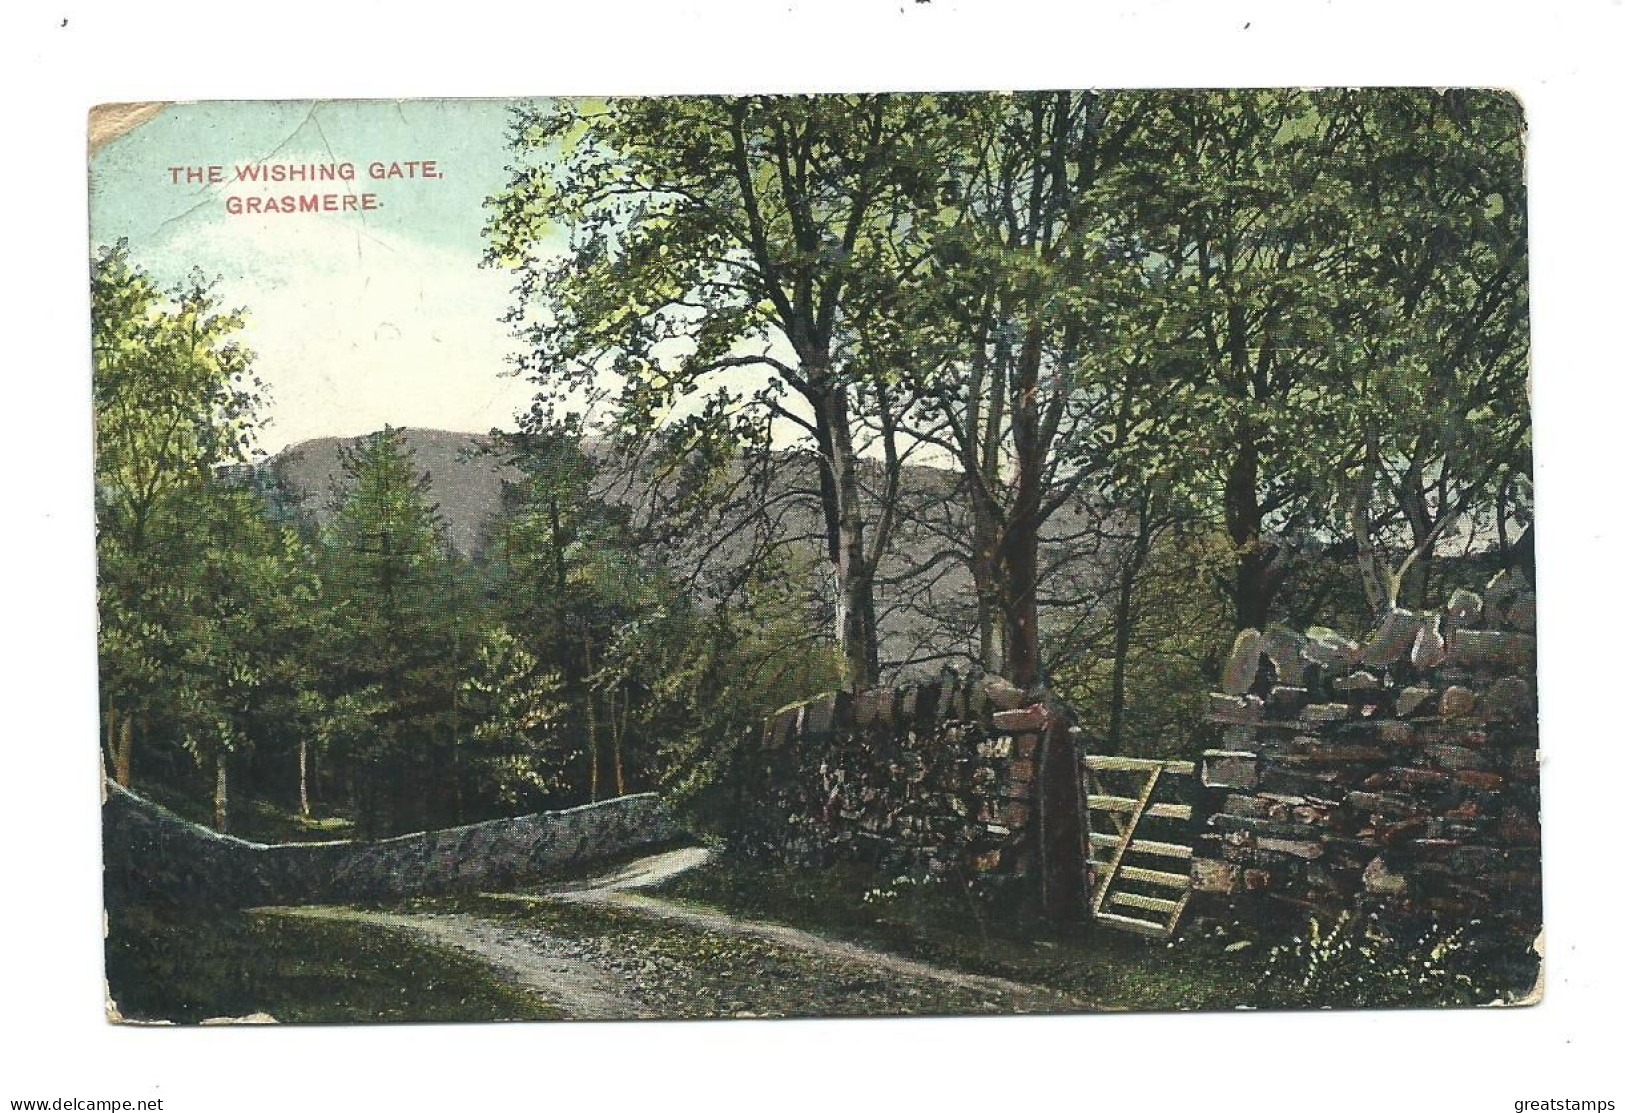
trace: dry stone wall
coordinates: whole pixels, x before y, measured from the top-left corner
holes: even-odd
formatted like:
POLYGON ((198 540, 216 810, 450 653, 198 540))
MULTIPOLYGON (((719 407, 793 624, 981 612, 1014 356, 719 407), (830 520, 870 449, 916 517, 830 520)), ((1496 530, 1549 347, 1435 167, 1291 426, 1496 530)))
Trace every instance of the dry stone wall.
POLYGON ((1222 733, 1223 746, 1203 753, 1203 805, 1192 873, 1194 890, 1238 902, 1264 893, 1302 904, 1538 923, 1540 914, 1540 848, 1533 591, 1520 572, 1499 573, 1482 594, 1457 590, 1442 613, 1391 612, 1361 641, 1324 629, 1243 631, 1226 669, 1223 691, 1212 695, 1209 719, 1222 733))
POLYGON ((857 694, 833 693, 782 709, 763 726, 753 843, 777 856, 814 867, 837 861, 865 861, 895 875, 957 877, 993 890, 1012 878, 1030 878, 1055 888, 1056 900, 1078 902, 1084 882, 1081 848, 1087 837, 1069 710, 1041 692, 1025 693, 997 677, 969 680, 951 677, 857 694), (1071 798, 1057 799, 1056 785, 1071 798))
POLYGON ((464 891, 500 889, 632 851, 679 840, 685 835, 658 797, 648 794, 622 797, 597 804, 367 842, 257 844, 217 833, 186 821, 140 796, 109 782, 103 812, 105 889, 108 908, 150 901, 230 907, 325 902, 371 902, 464 891))

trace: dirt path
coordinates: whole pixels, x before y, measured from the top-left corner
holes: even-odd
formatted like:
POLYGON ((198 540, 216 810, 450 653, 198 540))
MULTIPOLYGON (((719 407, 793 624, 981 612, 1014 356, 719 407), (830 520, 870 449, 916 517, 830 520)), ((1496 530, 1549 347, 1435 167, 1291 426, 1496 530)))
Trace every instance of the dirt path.
POLYGON ((557 902, 615 907, 698 931, 746 936, 840 961, 852 962, 912 979, 919 979, 1021 999, 1038 995, 1054 1002, 1055 996, 1037 988, 1002 979, 961 973, 854 944, 830 939, 802 930, 768 922, 742 920, 717 910, 674 902, 637 891, 655 887, 683 872, 705 864, 710 852, 701 848, 686 848, 638 860, 619 872, 555 892, 540 894, 489 894, 488 898, 523 903, 557 902))
POLYGON ((705 849, 687 848, 641 858, 612 873, 542 893, 484 894, 473 911, 375 912, 329 906, 265 909, 266 913, 370 924, 479 957, 505 980, 538 996, 568 1017, 579 1019, 636 1019, 656 1017, 870 1015, 1051 1012, 1075 1009, 1080 1005, 1052 991, 995 978, 969 975, 778 924, 739 919, 717 910, 675 902, 644 892, 708 860, 705 849))

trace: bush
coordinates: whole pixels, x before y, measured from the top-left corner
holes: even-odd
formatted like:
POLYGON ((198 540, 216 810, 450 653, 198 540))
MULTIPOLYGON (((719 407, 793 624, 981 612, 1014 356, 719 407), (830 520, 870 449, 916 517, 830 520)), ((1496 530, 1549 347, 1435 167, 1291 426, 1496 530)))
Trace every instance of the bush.
POLYGON ((1450 928, 1433 921, 1417 921, 1391 927, 1379 925, 1373 917, 1345 911, 1329 924, 1312 915, 1301 933, 1270 949, 1252 1004, 1266 1008, 1349 1008, 1477 1005, 1520 998, 1533 983, 1534 953, 1506 940, 1476 932, 1477 922, 1450 928))

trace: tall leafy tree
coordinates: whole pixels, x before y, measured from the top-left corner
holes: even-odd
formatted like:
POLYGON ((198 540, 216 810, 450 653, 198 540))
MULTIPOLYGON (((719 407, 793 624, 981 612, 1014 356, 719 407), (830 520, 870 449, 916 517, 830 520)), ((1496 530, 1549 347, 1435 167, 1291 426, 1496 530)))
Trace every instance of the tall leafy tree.
POLYGON ((599 466, 586 451, 578 420, 568 419, 552 426, 533 420, 526 431, 499 437, 497 452, 517 469, 518 478, 506 485, 505 519, 495 544, 491 588, 510 629, 524 631, 520 640, 530 660, 547 665, 557 682, 562 728, 581 741, 576 750, 586 761, 585 779, 588 800, 599 800, 604 783, 602 742, 604 711, 593 681, 623 602, 621 592, 637 582, 634 562, 620 559, 625 553, 624 512, 598 496, 599 466), (603 565, 613 570, 605 577, 594 574, 603 565))
POLYGON ((1356 269, 1361 320, 1344 352, 1349 366, 1348 425, 1357 432, 1348 451, 1342 499, 1368 602, 1377 613, 1401 604, 1420 605, 1429 600, 1432 562, 1442 541, 1455 541, 1486 525, 1493 508, 1501 509, 1502 548, 1506 547, 1506 508, 1528 490, 1531 473, 1527 381, 1529 322, 1522 113, 1512 97, 1483 91, 1390 90, 1341 95, 1331 109, 1351 120, 1347 170, 1353 189, 1352 226, 1368 237, 1356 269))
POLYGON ((898 393, 919 402, 907 434, 947 453, 962 477, 971 526, 965 555, 976 588, 980 661, 1024 686, 1041 676, 1042 537, 1057 512, 1086 492, 1097 494, 1113 462, 1112 451, 1144 423, 1157 400, 1145 354, 1135 349, 1138 298, 1133 245, 1125 242, 1113 219, 1115 172, 1142 126, 1147 109, 1136 96, 1062 92, 983 97, 970 102, 950 183, 953 203, 917 228, 929 230, 929 261, 897 288, 887 325, 862 334, 878 337, 870 358, 900 368, 898 393))
POLYGON ((508 188, 492 201, 489 259, 518 269, 514 321, 532 347, 523 364, 547 398, 562 401, 580 390, 614 394, 616 424, 635 437, 650 433, 695 395, 723 401, 707 411, 718 422, 749 414, 736 428, 759 452, 772 449, 775 425, 809 444, 817 474, 817 501, 837 590, 838 638, 850 686, 871 686, 879 673, 873 582, 877 558, 889 541, 896 485, 881 490, 872 531, 861 477, 853 407, 860 401, 846 356, 850 303, 857 275, 871 284, 897 267, 879 230, 906 221, 914 207, 936 203, 941 119, 926 98, 881 95, 808 98, 737 97, 564 102, 518 112, 512 129, 516 168, 508 188))
POLYGON ((222 308, 201 274, 166 292, 132 259, 123 243, 98 251, 91 264, 93 383, 96 420, 96 493, 104 723, 115 776, 124 785, 132 780, 138 733, 151 722, 164 693, 168 666, 184 649, 178 619, 184 618, 183 589, 172 571, 185 566, 192 502, 204 494, 217 467, 246 458, 256 424, 257 384, 251 373, 251 355, 239 340, 242 314, 222 308))
POLYGON ((188 501, 189 550, 164 572, 183 606, 170 617, 180 635, 178 653, 166 669, 165 696, 171 705, 170 726, 199 766, 213 772, 215 825, 222 831, 229 827, 231 774, 256 747, 302 744, 302 739, 290 739, 287 724, 297 724, 300 699, 316 684, 310 658, 318 605, 318 587, 308 549, 293 530, 272 523, 260 494, 235 482, 221 481, 207 487, 188 501))
POLYGON ((456 774, 457 785, 470 780, 474 790, 504 806, 520 807, 561 788, 568 763, 574 756, 563 730, 565 711, 561 678, 525 649, 522 641, 500 625, 485 626, 468 676, 459 690, 466 722, 466 740, 459 745, 471 755, 466 763, 459 758, 456 774))
POLYGON ((1183 475, 1187 486, 1214 508, 1230 541, 1233 565, 1225 587, 1238 626, 1263 627, 1293 564, 1290 542, 1326 530, 1333 470, 1346 434, 1340 408, 1350 371, 1339 346, 1358 315, 1355 267, 1371 247, 1368 229, 1351 226, 1353 189, 1344 162, 1353 124, 1324 94, 1293 90, 1149 93, 1154 115, 1125 160, 1119 187, 1119 218, 1146 260, 1144 297, 1152 319, 1145 340, 1160 366, 1167 411, 1143 447, 1183 475))
POLYGON ((341 455, 346 482, 324 540, 331 640, 327 648, 335 694, 375 690, 378 711, 347 757, 356 809, 366 830, 390 832, 424 827, 434 816, 436 775, 452 741, 452 717, 464 653, 474 653, 473 639, 463 636, 463 613, 453 603, 453 567, 443 521, 428 494, 429 476, 417 469, 399 430, 386 428, 341 455))

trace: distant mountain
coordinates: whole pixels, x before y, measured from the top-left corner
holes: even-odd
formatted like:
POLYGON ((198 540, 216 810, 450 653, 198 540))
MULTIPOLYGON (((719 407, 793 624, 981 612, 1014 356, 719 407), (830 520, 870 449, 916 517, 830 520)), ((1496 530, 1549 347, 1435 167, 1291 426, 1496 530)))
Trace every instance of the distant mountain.
MULTIPOLYGON (((949 549, 963 548, 969 531, 955 473, 932 467, 907 466, 901 484, 899 522, 879 569, 875 591, 883 662, 906 673, 933 672, 943 663, 965 667, 975 640, 975 595, 968 568, 949 549)), ((474 555, 483 547, 502 511, 502 483, 518 478, 518 470, 489 452, 490 435, 411 427, 400 432, 419 469, 429 474, 429 490, 459 554, 474 555)), ((1098 516, 1080 500, 1059 510, 1046 525, 1041 560, 1044 597, 1049 608, 1069 609, 1095 601, 1121 554, 1098 516)), ((262 465, 273 474, 282 501, 321 524, 330 520, 343 490, 340 448, 357 446, 366 436, 314 439, 286 448, 262 465)), ((766 498, 772 506, 773 534, 783 551, 796 554, 813 577, 831 577, 822 538, 823 524, 815 496, 818 483, 808 456, 786 454, 766 498)), ((728 567, 745 558, 753 542, 749 532, 723 528, 720 541, 702 537, 671 541, 677 548, 665 552, 671 568, 728 567)), ((636 480, 610 479, 601 490, 601 497, 628 507, 640 522, 659 521, 647 487, 636 480)), ((823 609, 811 621, 833 626, 833 583, 809 585, 808 597, 823 609)), ((1532 534, 1519 542, 1518 554, 1533 570, 1532 534)), ((864 485, 871 493, 879 488, 879 476, 871 464, 864 485)), ((1463 546, 1446 544, 1441 559, 1460 559, 1463 546)), ((608 446, 588 442, 587 452, 607 459, 608 446)), ((704 595, 708 589, 697 580, 692 590, 704 595)))
MULTIPOLYGON (((964 667, 974 642, 975 598, 969 571, 960 559, 944 559, 949 540, 963 546, 966 529, 957 519, 963 503, 953 496, 958 476, 938 468, 913 466, 906 468, 899 500, 904 509, 877 578, 877 607, 883 660, 906 671, 933 672, 945 662, 964 667)), ((464 556, 478 553, 501 513, 503 481, 519 478, 516 468, 486 451, 492 443, 489 435, 409 427, 399 431, 419 470, 429 473, 429 493, 446 523, 451 544, 464 556)), ((286 503, 322 524, 331 519, 345 485, 339 450, 360 444, 366 436, 314 439, 289 447, 266 462, 286 503)), ((813 496, 818 484, 808 457, 788 456, 773 485, 775 533, 792 552, 799 552, 815 575, 828 574, 822 537, 823 521, 813 496)), ((1079 505, 1057 512, 1046 529, 1045 578, 1048 591, 1064 597, 1089 588, 1112 559, 1095 544, 1080 543, 1092 516, 1079 505)), ((703 552, 724 566, 743 557, 751 542, 746 534, 729 535, 714 545, 706 539, 693 540, 697 567, 703 552)), ((648 514, 648 490, 635 482, 606 485, 603 497, 629 506, 639 518, 648 514)), ((864 485, 875 490, 880 477, 876 471, 864 485)), ((828 590, 811 593, 820 598, 830 595, 828 590)))
MULTIPOLYGON (((502 481, 517 477, 516 470, 484 452, 492 441, 488 435, 429 429, 402 429, 402 436, 420 471, 428 472, 430 497, 445 520, 452 545, 465 556, 475 551, 485 530, 500 512, 502 481)), ((301 442, 273 456, 266 464, 297 508, 322 524, 330 519, 345 486, 339 449, 358 446, 366 435, 346 438, 328 437, 301 442)))

